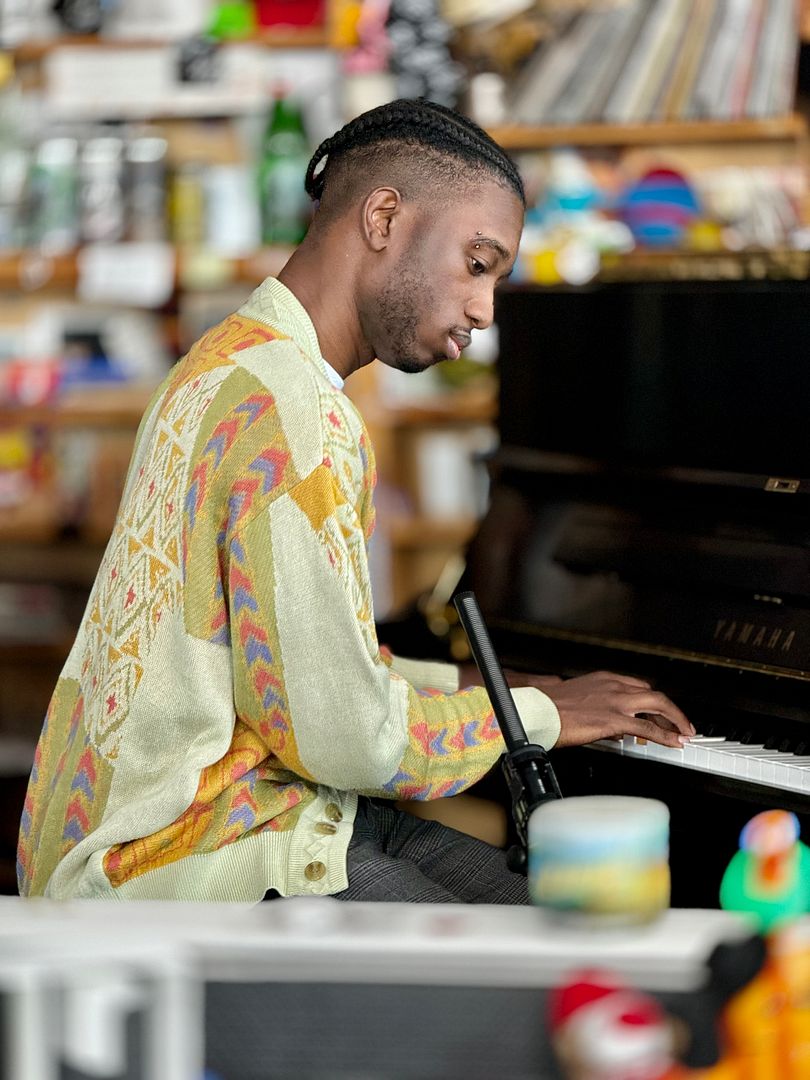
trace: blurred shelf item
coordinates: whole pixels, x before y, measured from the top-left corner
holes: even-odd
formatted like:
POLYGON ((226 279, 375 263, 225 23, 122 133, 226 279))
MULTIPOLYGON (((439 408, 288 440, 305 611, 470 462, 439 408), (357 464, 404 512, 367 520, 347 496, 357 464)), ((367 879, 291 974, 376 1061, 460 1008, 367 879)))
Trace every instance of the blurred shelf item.
POLYGON ((757 120, 670 122, 627 124, 595 124, 564 126, 549 125, 536 127, 524 125, 505 125, 489 129, 491 136, 506 149, 512 151, 545 149, 560 146, 626 146, 778 141, 800 141, 807 135, 808 126, 806 118, 798 113, 786 116, 757 120))
POLYGON ((337 102, 332 87, 340 67, 339 50, 331 45, 328 29, 296 29, 263 30, 251 36, 195 45, 196 38, 185 42, 165 39, 61 38, 46 47, 44 42, 19 47, 16 67, 23 88, 41 94, 44 109, 51 120, 66 124, 87 122, 144 121, 202 118, 232 118, 264 113, 267 108, 269 87, 278 80, 317 107, 321 97, 337 102), (196 50, 206 58, 190 68, 196 50))
POLYGON ((810 0, 802 0, 800 14, 800 36, 803 43, 810 43, 810 0))

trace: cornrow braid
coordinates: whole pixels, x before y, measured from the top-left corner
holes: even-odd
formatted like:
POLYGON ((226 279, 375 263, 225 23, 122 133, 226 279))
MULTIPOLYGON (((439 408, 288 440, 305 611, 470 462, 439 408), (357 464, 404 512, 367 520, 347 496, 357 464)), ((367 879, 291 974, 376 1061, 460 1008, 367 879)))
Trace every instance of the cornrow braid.
POLYGON ((353 150, 391 142, 416 143, 445 156, 456 158, 475 167, 489 170, 512 188, 525 206, 525 194, 522 181, 514 164, 501 147, 481 128, 468 118, 443 106, 421 99, 398 99, 361 114, 321 143, 310 161, 305 178, 305 189, 313 200, 320 201, 329 178, 331 164, 353 150))

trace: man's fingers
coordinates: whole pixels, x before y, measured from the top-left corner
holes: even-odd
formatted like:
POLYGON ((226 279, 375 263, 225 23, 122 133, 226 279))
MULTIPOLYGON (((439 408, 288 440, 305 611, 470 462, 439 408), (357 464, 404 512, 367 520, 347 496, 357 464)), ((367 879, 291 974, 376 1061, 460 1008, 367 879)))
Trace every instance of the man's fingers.
POLYGON ((610 680, 624 688, 625 687, 635 689, 650 690, 652 685, 648 682, 639 678, 605 671, 595 672, 593 677, 602 680, 610 680))
POLYGON ((628 734, 677 749, 682 749, 684 737, 673 727, 664 727, 654 719, 649 717, 635 717, 626 726, 628 734))
POLYGON ((681 734, 676 726, 660 714, 647 714, 643 713, 638 715, 638 718, 645 721, 649 721, 666 731, 674 732, 677 735, 681 734))
POLYGON ((695 734, 695 729, 683 712, 662 693, 652 691, 640 693, 634 693, 628 699, 628 710, 632 715, 649 714, 662 717, 671 723, 680 734, 688 737, 695 734))

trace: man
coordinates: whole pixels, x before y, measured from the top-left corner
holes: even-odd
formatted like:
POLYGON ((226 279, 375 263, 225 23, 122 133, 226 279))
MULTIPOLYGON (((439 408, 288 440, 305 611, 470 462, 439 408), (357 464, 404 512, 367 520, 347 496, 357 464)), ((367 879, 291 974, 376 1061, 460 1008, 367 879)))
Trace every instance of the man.
MULTIPOLYGON (((75 644, 56 688, 37 751, 20 833, 20 892, 53 896, 259 900, 268 892, 334 894, 344 898, 527 902, 525 879, 508 872, 500 849, 395 809, 396 800, 434 800, 463 791, 491 769, 503 746, 483 688, 460 689, 456 667, 386 658, 380 651, 373 622, 366 547, 373 528, 374 459, 361 418, 341 391, 343 379, 374 359, 412 373, 459 355, 473 331, 492 322, 494 287, 511 271, 525 211, 522 183, 510 160, 479 128, 456 114, 426 102, 398 101, 361 115, 320 146, 310 164, 305 185, 318 204, 311 230, 276 280, 268 278, 239 311, 205 335, 176 366, 153 398, 141 425, 117 521, 75 644)), ((675 747, 693 732, 680 710, 641 681, 601 673, 566 682, 526 677, 514 696, 529 736, 548 748, 630 731, 675 747)))

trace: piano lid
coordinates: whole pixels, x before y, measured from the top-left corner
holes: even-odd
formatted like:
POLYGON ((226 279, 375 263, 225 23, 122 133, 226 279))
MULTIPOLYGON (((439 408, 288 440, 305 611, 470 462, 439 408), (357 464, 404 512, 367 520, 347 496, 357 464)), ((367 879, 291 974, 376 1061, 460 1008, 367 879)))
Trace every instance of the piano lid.
POLYGON ((685 671, 726 671, 740 688, 759 675, 758 701, 775 696, 799 702, 807 698, 810 675, 810 438, 806 416, 810 395, 810 282, 733 283, 609 286, 583 290, 506 289, 499 297, 497 318, 501 334, 501 450, 495 461, 492 507, 470 550, 467 585, 475 590, 497 644, 509 640, 505 661, 552 641, 603 652, 602 665, 643 672, 660 660, 671 685, 676 664, 685 671))

